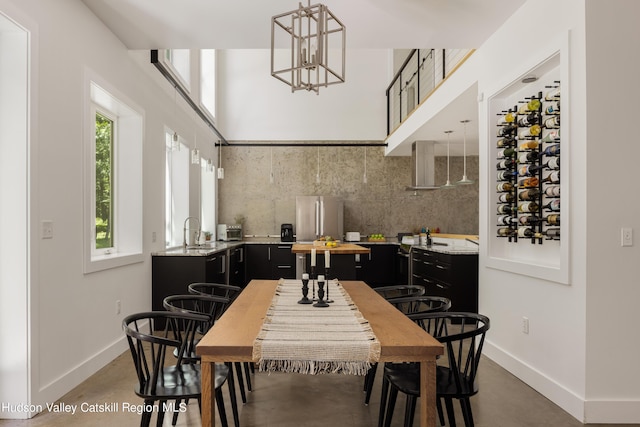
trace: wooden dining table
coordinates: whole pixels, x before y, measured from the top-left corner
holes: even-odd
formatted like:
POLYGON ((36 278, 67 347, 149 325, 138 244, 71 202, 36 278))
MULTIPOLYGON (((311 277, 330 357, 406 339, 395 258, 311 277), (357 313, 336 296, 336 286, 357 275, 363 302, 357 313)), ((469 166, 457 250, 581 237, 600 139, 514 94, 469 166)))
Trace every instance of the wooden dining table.
MULTIPOLYGON (((436 427, 436 357, 443 354, 443 347, 440 343, 385 300, 363 281, 339 281, 364 317, 369 323, 381 346, 380 362, 420 362, 421 370, 421 401, 419 418, 421 427, 436 427)), ((202 426, 215 426, 215 395, 214 391, 215 363, 232 362, 259 362, 253 359, 253 344, 260 330, 278 285, 278 280, 252 280, 221 317, 200 341, 196 350, 201 357, 202 393, 202 426)))

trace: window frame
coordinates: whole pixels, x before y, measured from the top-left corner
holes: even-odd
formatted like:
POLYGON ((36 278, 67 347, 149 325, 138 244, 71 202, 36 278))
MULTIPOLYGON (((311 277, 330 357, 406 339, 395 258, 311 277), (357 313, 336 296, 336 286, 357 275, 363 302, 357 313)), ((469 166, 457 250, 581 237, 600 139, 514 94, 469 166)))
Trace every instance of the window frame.
POLYGON ((144 135, 144 110, 90 69, 85 68, 84 84, 85 88, 83 123, 83 188, 84 194, 82 227, 83 231, 83 272, 87 274, 144 261, 143 250, 143 157, 144 135), (99 107, 101 112, 116 118, 114 155, 113 166, 114 217, 116 223, 114 239, 116 247, 109 251, 94 251, 96 235, 95 228, 95 176, 96 124, 95 107, 99 107))
MULTIPOLYGON (((111 154, 111 175, 110 179, 111 183, 110 199, 111 207, 111 221, 112 245, 108 247, 102 248, 97 248, 97 226, 94 227, 94 233, 92 245, 92 257, 108 255, 118 251, 118 242, 116 229, 118 221, 117 214, 118 210, 116 189, 117 191, 116 174, 117 165, 114 163, 117 158, 118 142, 118 120, 117 116, 96 104, 92 101, 91 116, 97 118, 98 114, 102 115, 113 123, 112 129, 111 154)), ((93 152, 94 164, 91 177, 93 185, 92 199, 91 203, 92 211, 91 216, 97 220, 97 202, 96 195, 97 177, 96 158, 97 154, 96 141, 94 141, 93 148, 93 152)))

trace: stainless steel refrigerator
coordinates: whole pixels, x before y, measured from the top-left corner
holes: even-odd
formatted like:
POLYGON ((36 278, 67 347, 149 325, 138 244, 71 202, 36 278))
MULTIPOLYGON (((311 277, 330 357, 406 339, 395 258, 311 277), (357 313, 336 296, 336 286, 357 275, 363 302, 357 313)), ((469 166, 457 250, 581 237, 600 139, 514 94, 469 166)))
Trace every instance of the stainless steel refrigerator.
POLYGON ((344 232, 343 219, 344 206, 342 199, 336 197, 320 196, 296 196, 296 222, 295 227, 296 241, 301 242, 310 242, 321 236, 330 236, 338 240, 342 240, 344 232))

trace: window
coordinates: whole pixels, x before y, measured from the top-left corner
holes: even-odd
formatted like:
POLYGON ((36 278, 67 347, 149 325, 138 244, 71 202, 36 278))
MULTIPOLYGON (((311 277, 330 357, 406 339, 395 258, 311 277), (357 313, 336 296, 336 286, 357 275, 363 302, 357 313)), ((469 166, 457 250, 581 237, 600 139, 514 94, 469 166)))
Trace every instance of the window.
POLYGON ((215 49, 202 49, 200 52, 200 102, 202 107, 208 112, 212 119, 215 119, 216 111, 216 53, 215 49))
POLYGON ((183 225, 185 220, 189 215, 189 173, 190 159, 189 148, 184 144, 179 136, 171 131, 167 130, 165 136, 166 151, 165 174, 165 237, 166 247, 175 247, 183 244, 183 225))
POLYGON ((142 171, 143 115, 140 109, 113 88, 105 89, 108 85, 103 82, 97 83, 98 77, 87 71, 89 91, 89 97, 87 101, 85 160, 85 233, 84 272, 88 273, 143 261, 142 210, 142 171))
POLYGON ((216 230, 215 212, 216 192, 216 184, 217 180, 213 163, 209 160, 202 159, 201 164, 201 210, 202 232, 210 232, 212 236, 215 236, 216 230))
POLYGON ((174 76, 178 78, 184 88, 190 92, 191 82, 190 49, 165 49, 165 62, 169 67, 174 76))
POLYGON ((97 111, 95 115, 96 130, 95 185, 95 220, 96 234, 94 251, 102 250, 109 253, 114 247, 114 235, 113 230, 115 225, 113 221, 113 164, 114 132, 115 121, 107 117, 107 114, 97 111))

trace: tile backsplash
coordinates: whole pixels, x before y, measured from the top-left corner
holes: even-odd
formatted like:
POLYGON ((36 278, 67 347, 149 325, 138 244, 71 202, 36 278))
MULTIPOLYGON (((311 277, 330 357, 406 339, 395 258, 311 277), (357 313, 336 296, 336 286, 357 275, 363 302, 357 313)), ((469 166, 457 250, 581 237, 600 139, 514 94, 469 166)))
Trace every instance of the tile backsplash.
MULTIPOLYGON (((300 195, 329 195, 344 198, 344 231, 358 231, 363 235, 379 233, 394 237, 399 232, 412 232, 424 227, 439 227, 442 233, 478 234, 478 156, 467 157, 467 175, 475 183, 448 189, 412 192, 405 189, 410 183, 411 157, 384 157, 384 147, 367 147, 366 152, 367 183, 364 183, 365 147, 222 147, 222 162, 225 172, 224 180, 219 180, 219 193, 218 222, 223 223, 235 223, 234 218, 240 214, 245 216, 244 233, 258 235, 279 234, 281 223, 295 223, 295 196, 300 195), (320 181, 315 182, 319 164, 320 181), (269 181, 273 169, 273 184, 269 181)), ((455 183, 463 175, 463 157, 450 157, 450 180, 455 183)), ((446 157, 435 157, 435 185, 446 183, 446 157)))

